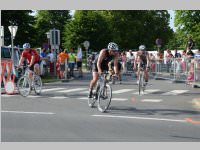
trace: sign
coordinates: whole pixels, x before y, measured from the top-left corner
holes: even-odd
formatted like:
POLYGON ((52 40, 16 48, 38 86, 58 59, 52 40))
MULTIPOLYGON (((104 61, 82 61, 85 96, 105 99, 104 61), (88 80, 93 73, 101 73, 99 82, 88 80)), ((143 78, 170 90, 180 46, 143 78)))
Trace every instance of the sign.
POLYGON ((50 30, 50 45, 60 45, 60 30, 54 29, 52 30, 50 30))
POLYGON ((0 28, 0 36, 3 37, 4 37, 4 27, 2 25, 0 28))
POLYGON ((16 31, 17 33, 18 26, 10 26, 8 27, 10 32, 12 36, 13 39, 16 35, 16 31))
POLYGON ((90 42, 88 41, 84 41, 84 43, 83 44, 86 49, 88 49, 90 45, 90 42))

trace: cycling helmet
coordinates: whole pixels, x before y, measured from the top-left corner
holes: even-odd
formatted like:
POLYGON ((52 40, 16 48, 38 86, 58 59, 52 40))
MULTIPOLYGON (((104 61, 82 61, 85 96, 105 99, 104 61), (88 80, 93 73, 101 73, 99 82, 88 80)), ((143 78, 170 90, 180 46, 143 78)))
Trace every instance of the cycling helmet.
POLYGON ((24 43, 23 45, 23 49, 27 49, 30 48, 30 44, 28 43, 24 43))
POLYGON ((145 51, 146 50, 146 46, 144 45, 140 45, 139 48, 139 50, 145 51))
POLYGON ((112 42, 109 43, 107 48, 110 50, 111 49, 117 51, 118 51, 118 45, 116 43, 112 42))

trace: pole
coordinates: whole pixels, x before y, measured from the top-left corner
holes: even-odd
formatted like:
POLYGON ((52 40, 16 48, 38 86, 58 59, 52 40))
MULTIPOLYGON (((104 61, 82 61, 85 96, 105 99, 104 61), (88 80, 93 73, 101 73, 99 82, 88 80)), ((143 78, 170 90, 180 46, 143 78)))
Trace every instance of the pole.
POLYGON ((87 69, 88 61, 88 48, 86 48, 86 67, 87 69))
POLYGON ((12 60, 14 63, 14 54, 13 41, 13 27, 12 25, 11 32, 11 40, 12 52, 12 60))
POLYGON ((54 45, 53 43, 54 47, 54 76, 56 76, 56 42, 55 44, 56 40, 55 37, 56 39, 55 32, 55 27, 53 30, 54 35, 53 33, 54 39, 54 45))

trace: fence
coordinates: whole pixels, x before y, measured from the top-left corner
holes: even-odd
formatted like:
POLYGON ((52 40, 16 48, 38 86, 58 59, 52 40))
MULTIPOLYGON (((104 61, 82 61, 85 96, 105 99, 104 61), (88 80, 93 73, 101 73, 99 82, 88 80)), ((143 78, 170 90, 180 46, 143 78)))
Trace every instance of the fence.
POLYGON ((195 58, 191 58, 175 58, 167 59, 169 60, 163 59, 157 60, 151 63, 151 75, 154 76, 155 79, 160 80, 158 79, 170 80, 174 82, 178 82, 192 84, 196 85, 199 84, 200 78, 200 60, 195 58))

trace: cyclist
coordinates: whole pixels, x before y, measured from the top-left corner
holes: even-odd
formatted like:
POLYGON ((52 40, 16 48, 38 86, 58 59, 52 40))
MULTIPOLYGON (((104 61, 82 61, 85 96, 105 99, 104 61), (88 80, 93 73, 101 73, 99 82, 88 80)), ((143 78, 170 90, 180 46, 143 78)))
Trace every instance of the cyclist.
MULTIPOLYGON (((144 70, 144 75, 145 81, 145 85, 147 85, 148 81, 148 72, 150 68, 149 65, 150 67, 149 59, 150 61, 149 54, 146 50, 146 46, 144 45, 140 45, 139 48, 138 53, 137 51, 136 58, 134 64, 134 69, 136 72, 136 68, 138 65, 137 78, 139 77, 140 70, 143 66, 144 70)), ((139 84, 139 80, 137 80, 137 84, 139 84)))
MULTIPOLYGON (((30 48, 30 44, 29 43, 25 43, 24 45, 23 43, 23 49, 24 49, 21 56, 18 67, 18 69, 21 64, 22 66, 22 63, 26 60, 27 60, 28 66, 30 70, 35 72, 38 75, 40 75, 40 69, 39 64, 40 58, 38 53, 34 49, 30 48)), ((32 74, 33 73, 29 72, 29 79, 32 79, 32 74)))
POLYGON ((104 71, 108 71, 108 64, 113 58, 114 60, 114 70, 116 75, 118 75, 118 45, 116 43, 112 42, 110 42, 107 47, 107 49, 102 49, 99 54, 100 55, 97 55, 94 61, 93 68, 93 78, 90 83, 89 93, 88 97, 91 98, 92 98, 92 92, 93 88, 96 84, 100 73, 100 76, 103 72, 104 71))

